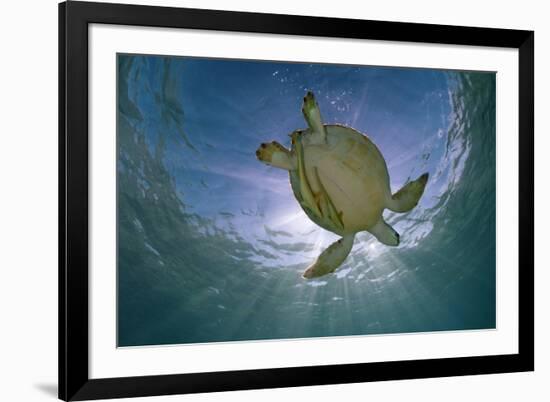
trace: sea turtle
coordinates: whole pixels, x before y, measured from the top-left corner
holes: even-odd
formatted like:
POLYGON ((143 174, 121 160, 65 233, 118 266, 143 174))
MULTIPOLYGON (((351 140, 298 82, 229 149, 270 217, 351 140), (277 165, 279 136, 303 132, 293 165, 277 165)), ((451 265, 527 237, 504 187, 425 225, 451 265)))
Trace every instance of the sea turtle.
POLYGON ((351 250, 356 232, 368 231, 382 243, 391 246, 398 246, 400 239, 399 234, 388 224, 384 221, 382 213, 385 208, 401 213, 409 211, 416 206, 424 191, 428 178, 428 173, 423 174, 415 180, 407 183, 392 196, 387 168, 384 158, 374 143, 367 136, 348 126, 323 124, 319 108, 312 92, 307 92, 303 101, 302 112, 308 125, 307 129, 297 130, 290 134, 292 146, 290 151, 275 141, 261 144, 256 153, 259 160, 269 165, 289 171, 290 181, 294 195, 309 218, 321 227, 343 237, 326 248, 319 256, 303 273, 304 278, 314 278, 333 272, 342 264, 351 250))

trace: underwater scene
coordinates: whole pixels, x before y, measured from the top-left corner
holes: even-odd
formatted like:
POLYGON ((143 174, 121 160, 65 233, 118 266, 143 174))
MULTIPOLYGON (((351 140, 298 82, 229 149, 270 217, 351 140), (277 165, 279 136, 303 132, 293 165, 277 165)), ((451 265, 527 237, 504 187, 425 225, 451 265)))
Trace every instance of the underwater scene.
POLYGON ((496 73, 406 68, 121 54, 117 55, 117 310, 118 346, 136 346, 485 329, 496 327, 496 73), (402 214, 385 208, 382 217, 398 235, 398 246, 384 244, 367 231, 357 231, 349 254, 333 272, 307 279, 301 275, 340 235, 320 227, 302 207, 293 192, 287 170, 261 163, 256 154, 261 144, 275 141, 290 150, 292 133, 309 127, 300 108, 308 91, 314 93, 324 124, 342 124, 367 135, 385 159, 392 195, 427 172, 430 176, 417 206, 402 214))

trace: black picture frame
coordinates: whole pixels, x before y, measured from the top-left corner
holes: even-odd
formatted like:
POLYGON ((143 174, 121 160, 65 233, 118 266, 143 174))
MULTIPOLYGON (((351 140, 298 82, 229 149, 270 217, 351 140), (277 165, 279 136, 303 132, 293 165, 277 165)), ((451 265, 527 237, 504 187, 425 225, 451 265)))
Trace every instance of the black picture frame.
POLYGON ((534 32, 529 31, 359 20, 190 9, 149 6, 94 3, 71 1, 59 4, 59 398, 65 400, 80 400, 267 388, 435 377, 528 371, 534 370, 534 58, 534 32), (89 258, 88 219, 88 27, 91 23, 157 27, 186 28, 208 30, 297 35, 512 48, 519 51, 519 254, 518 266, 519 284, 519 342, 517 354, 321 366, 97 379, 89 379, 88 306, 88 264, 89 258))

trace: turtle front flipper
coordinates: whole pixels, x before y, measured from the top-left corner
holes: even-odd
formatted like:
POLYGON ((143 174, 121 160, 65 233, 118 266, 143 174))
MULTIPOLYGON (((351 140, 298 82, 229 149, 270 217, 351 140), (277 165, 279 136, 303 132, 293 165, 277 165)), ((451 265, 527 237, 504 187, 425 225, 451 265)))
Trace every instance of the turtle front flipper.
POLYGON ((320 254, 316 261, 305 270, 302 276, 307 279, 319 277, 333 272, 342 264, 349 254, 353 245, 354 239, 354 234, 346 235, 345 236, 332 244, 320 254))
POLYGON ((297 168, 297 164, 295 156, 287 149, 277 142, 273 141, 270 143, 262 143, 255 153, 258 159, 268 165, 276 167, 287 170, 293 170, 297 168))
POLYGON ((414 181, 407 183, 388 200, 386 207, 395 212, 407 212, 416 206, 423 193, 428 180, 429 174, 425 173, 414 181))
POLYGON ((319 107, 316 101, 312 92, 308 91, 303 101, 302 111, 305 119, 311 131, 311 138, 310 143, 326 144, 326 139, 327 135, 325 126, 323 124, 321 116, 319 107))

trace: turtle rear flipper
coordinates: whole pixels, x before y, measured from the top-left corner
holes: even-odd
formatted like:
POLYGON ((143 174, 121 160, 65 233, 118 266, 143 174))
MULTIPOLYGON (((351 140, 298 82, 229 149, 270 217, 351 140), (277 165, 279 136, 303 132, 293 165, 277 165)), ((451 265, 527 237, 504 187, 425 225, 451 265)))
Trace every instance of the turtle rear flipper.
POLYGON ((302 109, 303 114, 306 121, 311 131, 311 138, 310 143, 324 144, 327 142, 327 138, 326 129, 322 121, 319 107, 314 97, 313 93, 309 91, 304 98, 302 109))
POLYGON ((293 170, 297 168, 297 162, 295 156, 291 152, 276 141, 272 141, 271 143, 262 143, 255 153, 258 159, 268 165, 276 167, 287 170, 293 170))

